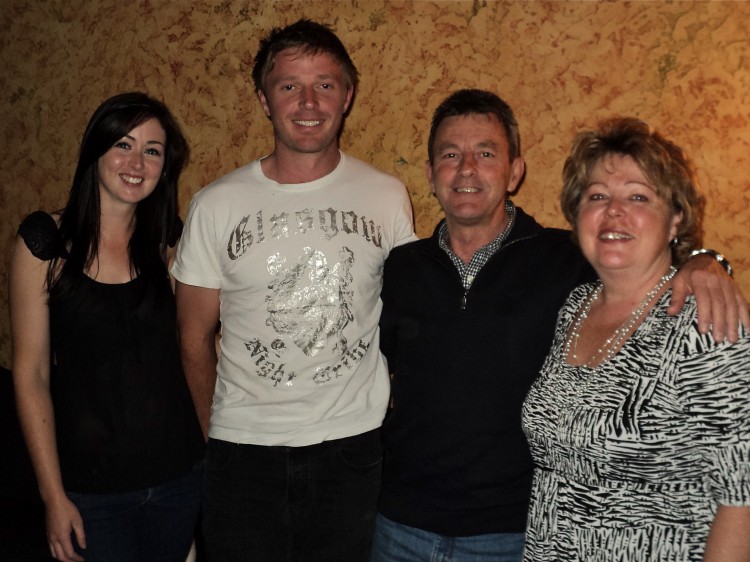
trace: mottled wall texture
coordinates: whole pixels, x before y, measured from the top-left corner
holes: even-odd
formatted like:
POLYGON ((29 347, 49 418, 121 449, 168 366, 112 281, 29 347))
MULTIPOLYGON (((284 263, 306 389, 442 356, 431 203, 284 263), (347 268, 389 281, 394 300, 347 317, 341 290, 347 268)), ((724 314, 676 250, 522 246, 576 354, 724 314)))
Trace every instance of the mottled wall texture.
POLYGON ((401 178, 407 184, 414 204, 418 235, 428 235, 441 214, 423 177, 428 123, 433 108, 451 91, 469 86, 495 90, 515 108, 520 124, 528 173, 516 202, 549 226, 563 226, 557 201, 562 164, 574 133, 611 114, 631 114, 646 120, 683 146, 693 156, 707 200, 706 244, 726 253, 747 296, 750 288, 750 1, 546 1, 222 0, 4 0, 0 18, 0 258, 4 259, 0 274, 0 364, 9 366, 10 350, 7 314, 7 262, 17 223, 31 210, 54 210, 64 202, 74 169, 80 136, 93 109, 110 94, 140 89, 166 101, 182 123, 192 148, 192 158, 180 185, 183 214, 192 195, 209 181, 271 150, 271 129, 250 86, 251 61, 260 37, 270 28, 290 23, 303 16, 332 25, 349 49, 361 73, 361 87, 341 140, 345 150, 401 178))

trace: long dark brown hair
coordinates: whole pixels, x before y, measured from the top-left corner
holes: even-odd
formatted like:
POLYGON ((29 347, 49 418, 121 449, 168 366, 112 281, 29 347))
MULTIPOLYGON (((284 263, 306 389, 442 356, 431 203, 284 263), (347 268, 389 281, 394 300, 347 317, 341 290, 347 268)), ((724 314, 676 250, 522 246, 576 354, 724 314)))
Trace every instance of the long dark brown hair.
POLYGON ((62 211, 59 225, 60 239, 60 252, 52 261, 48 270, 47 283, 51 299, 65 294, 79 282, 81 273, 90 267, 98 255, 100 235, 100 201, 98 161, 118 140, 149 119, 156 118, 166 133, 165 159, 162 173, 153 192, 136 206, 135 227, 129 245, 129 256, 132 269, 137 276, 142 276, 149 282, 165 276, 164 252, 167 246, 174 243, 181 227, 178 211, 178 179, 188 157, 188 145, 174 117, 163 103, 139 92, 128 92, 109 98, 96 109, 85 130, 81 144, 79 158, 67 203, 62 211))

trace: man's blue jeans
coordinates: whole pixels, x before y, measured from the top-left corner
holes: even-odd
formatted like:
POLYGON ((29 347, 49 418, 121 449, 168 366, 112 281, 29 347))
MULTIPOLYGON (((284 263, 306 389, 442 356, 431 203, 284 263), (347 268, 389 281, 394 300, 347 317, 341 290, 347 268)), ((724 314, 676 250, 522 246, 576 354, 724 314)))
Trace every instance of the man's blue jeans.
POLYGON ((382 449, 378 431, 374 430, 357 436, 301 447, 263 446, 230 443, 210 438, 207 446, 203 522, 205 548, 209 562, 295 562, 300 561, 323 562, 369 562, 382 461, 382 449))
POLYGON ((202 464, 197 466, 187 475, 158 486, 132 492, 115 494, 88 494, 68 493, 68 497, 76 506, 83 520, 87 547, 84 551, 76 545, 77 552, 83 556, 87 562, 184 562, 194 537, 200 506, 203 469, 202 464))
POLYGON ((451 537, 439 535, 394 522, 378 514, 376 520, 376 525, 371 562, 521 562, 524 548, 524 533, 511 533, 489 534, 464 537, 451 537))

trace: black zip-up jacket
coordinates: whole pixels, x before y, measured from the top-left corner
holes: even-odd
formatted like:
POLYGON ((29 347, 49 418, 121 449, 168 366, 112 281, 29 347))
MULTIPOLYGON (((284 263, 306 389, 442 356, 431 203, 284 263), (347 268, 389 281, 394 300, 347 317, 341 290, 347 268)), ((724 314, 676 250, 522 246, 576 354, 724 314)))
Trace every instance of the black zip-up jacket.
POLYGON ((382 428, 385 450, 383 484, 379 512, 393 521, 443 535, 460 536, 524 531, 532 477, 532 462, 521 426, 521 407, 527 391, 539 371, 551 345, 558 312, 569 292, 578 284, 594 279, 594 273, 572 240, 570 231, 544 228, 518 207, 516 221, 504 245, 495 253, 477 275, 469 291, 465 293, 459 273, 438 243, 439 224, 432 237, 394 248, 385 264, 381 326, 381 346, 393 375, 392 391, 393 405, 382 428))

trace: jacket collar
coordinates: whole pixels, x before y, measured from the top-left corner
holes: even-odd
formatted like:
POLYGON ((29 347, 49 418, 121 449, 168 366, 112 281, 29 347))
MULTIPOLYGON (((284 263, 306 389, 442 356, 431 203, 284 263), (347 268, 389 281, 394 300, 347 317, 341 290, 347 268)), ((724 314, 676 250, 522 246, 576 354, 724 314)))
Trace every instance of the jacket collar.
MULTIPOLYGON (((516 206, 516 215, 515 222, 504 243, 503 246, 515 241, 539 235, 543 228, 533 217, 523 211, 521 207, 516 206)), ((439 232, 442 225, 445 221, 444 217, 437 225, 430 239, 439 247, 439 232)))

